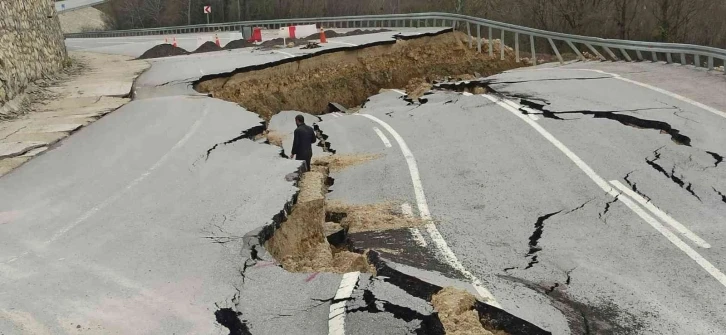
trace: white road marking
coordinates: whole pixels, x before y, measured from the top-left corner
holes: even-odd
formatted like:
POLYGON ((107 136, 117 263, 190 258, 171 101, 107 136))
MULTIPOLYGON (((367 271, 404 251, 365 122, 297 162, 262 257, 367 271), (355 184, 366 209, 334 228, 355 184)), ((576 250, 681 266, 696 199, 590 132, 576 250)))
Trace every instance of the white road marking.
MULTIPOLYGON (((552 135, 537 123, 521 114, 516 108, 502 102, 500 98, 486 94, 485 93, 484 97, 497 104, 526 122, 562 152, 569 158, 604 191, 614 197, 618 196, 618 192, 602 178, 598 175, 583 161, 552 135)), ((724 286, 726 286, 726 276, 722 273, 709 262, 689 246, 633 202, 630 198, 621 195, 619 199, 635 213, 663 235, 672 243, 685 253, 724 286)))
POLYGON ((627 187, 617 180, 614 180, 609 182, 631 198, 632 198, 642 206, 649 210, 664 222, 672 227, 684 237, 690 240, 698 246, 706 249, 711 248, 711 245, 690 230, 674 219, 669 215, 654 205, 652 202, 648 201, 640 195, 635 192, 631 189, 627 187))
POLYGON ((332 116, 337 118, 340 116, 336 114, 338 113, 331 113, 332 116))
POLYGON ((448 264, 469 279, 476 290, 486 303, 497 308, 502 308, 492 294, 485 288, 480 280, 465 268, 463 264, 458 259, 436 227, 431 221, 431 217, 421 181, 419 172, 415 158, 403 138, 390 125, 374 116, 366 114, 355 114, 360 116, 365 117, 377 123, 387 130, 394 138, 398 144, 408 165, 409 171, 411 176, 420 216, 427 223, 425 227, 431 238, 434 244, 448 264))
POLYGON ((296 57, 296 55, 281 51, 272 51, 273 53, 277 53, 285 55, 289 57, 296 57))
POLYGON ((187 131, 185 135, 165 154, 150 168, 140 176, 131 182, 123 189, 89 210, 71 224, 65 227, 52 236, 49 240, 45 242, 46 245, 55 241, 61 237, 66 233, 92 216, 99 211, 121 198, 124 194, 137 185, 168 160, 169 157, 189 140, 196 132, 209 111, 206 107, 203 113, 187 131))
POLYGON ((539 119, 540 118, 535 115, 531 113, 537 113, 526 107, 520 105, 508 100, 504 100, 503 102, 518 110, 521 114, 521 109, 525 109, 528 113, 525 115, 529 118, 534 121, 538 121, 539 119))
MULTIPOLYGON (((558 70, 581 71, 589 71, 612 76, 613 78, 646 88, 671 97, 678 100, 682 101, 700 108, 720 116, 726 118, 726 112, 724 112, 712 107, 677 94, 651 85, 623 77, 618 74, 607 72, 601 70, 589 69, 574 69, 552 68, 558 70)), ((536 69, 539 70, 549 70, 547 69, 536 69)))
POLYGON ((382 141, 384 143, 385 147, 390 148, 393 146, 385 135, 379 128, 375 127, 373 127, 373 129, 382 141))
POLYGON ((462 92, 462 95, 465 96, 473 96, 473 94, 469 92, 462 92))
POLYGON ((400 90, 396 89, 391 89, 391 91, 395 92, 401 95, 407 95, 406 93, 400 90))
MULTIPOLYGON (((416 244, 422 247, 427 247, 427 243, 424 237, 418 228, 409 228, 413 239, 416 244)), ((413 211, 409 203, 402 203, 401 207, 404 217, 409 218, 413 218, 413 211)))
POLYGON ((356 44, 350 43, 338 41, 334 41, 328 40, 328 43, 339 44, 347 45, 352 46, 359 46, 356 44))
POLYGON ((344 274, 338 289, 334 298, 334 303, 330 305, 329 312, 329 335, 345 335, 345 330, 344 325, 346 301, 350 298, 359 278, 360 272, 350 272, 345 274, 344 274))

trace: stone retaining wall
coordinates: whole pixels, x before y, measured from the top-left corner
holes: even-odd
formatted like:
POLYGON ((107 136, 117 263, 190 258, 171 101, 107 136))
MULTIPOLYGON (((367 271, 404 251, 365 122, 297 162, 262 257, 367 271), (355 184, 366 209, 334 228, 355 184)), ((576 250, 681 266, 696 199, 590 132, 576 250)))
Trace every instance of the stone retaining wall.
POLYGON ((57 13, 51 0, 0 0, 0 107, 20 94, 30 82, 57 71, 63 67, 67 54, 57 13))

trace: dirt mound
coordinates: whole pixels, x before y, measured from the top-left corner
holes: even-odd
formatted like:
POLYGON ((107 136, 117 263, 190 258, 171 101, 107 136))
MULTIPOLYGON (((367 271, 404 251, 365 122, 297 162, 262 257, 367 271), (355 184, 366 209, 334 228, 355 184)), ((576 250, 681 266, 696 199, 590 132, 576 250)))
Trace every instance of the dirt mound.
MULTIPOLYGON (((391 31, 386 29, 370 30, 363 30, 357 29, 346 33, 339 33, 333 30, 326 30, 325 33, 327 38, 343 37, 348 36, 354 36, 361 35, 378 33, 383 32, 387 32, 391 31)), ((302 39, 306 40, 316 40, 320 39, 320 35, 318 32, 302 39)))
POLYGON ((388 32, 392 31, 387 29, 367 30, 363 30, 357 29, 350 32, 344 34, 344 36, 354 36, 361 35, 379 33, 384 32, 388 32))
POLYGON ((197 53, 202 53, 219 51, 224 50, 214 42, 210 41, 206 41, 208 42, 203 43, 199 48, 192 52, 192 53, 196 54, 197 53))
POLYGON ((230 42, 226 45, 225 45, 223 49, 228 50, 242 48, 249 47, 253 47, 258 46, 252 42, 242 39, 238 39, 240 40, 235 40, 230 42))
POLYGON ((434 308, 437 312, 447 334, 450 335, 493 335, 493 333, 485 329, 480 321, 478 312, 474 308, 477 299, 471 294, 466 291, 451 287, 446 287, 433 296, 431 302, 434 308))
MULTIPOLYGON (((508 58, 503 61, 497 56, 489 58, 487 50, 477 53, 476 46, 468 48, 468 35, 458 32, 450 32, 433 36, 425 36, 349 51, 332 52, 307 59, 295 61, 256 71, 241 71, 234 75, 201 81, 196 86, 197 90, 206 93, 212 93, 214 97, 237 103, 267 119, 282 110, 297 110, 316 115, 323 114, 327 109, 328 102, 335 101, 348 108, 360 105, 370 96, 385 88, 404 88, 412 78, 432 78, 470 73, 478 73, 484 77, 525 65, 514 61, 513 53, 508 49, 504 51, 508 58)), ((282 41, 272 41, 265 42, 281 45, 282 41)), ((484 50, 489 45, 484 43, 484 50)))
POLYGON ((136 59, 149 59, 166 57, 182 55, 187 55, 190 53, 184 49, 177 47, 172 46, 174 45, 168 44, 161 44, 156 46, 155 46, 145 52, 140 56, 136 59))
POLYGON ((266 135, 265 135, 267 139, 270 144, 275 146, 282 147, 283 145, 284 140, 287 138, 287 134, 282 133, 277 131, 268 131, 266 135))

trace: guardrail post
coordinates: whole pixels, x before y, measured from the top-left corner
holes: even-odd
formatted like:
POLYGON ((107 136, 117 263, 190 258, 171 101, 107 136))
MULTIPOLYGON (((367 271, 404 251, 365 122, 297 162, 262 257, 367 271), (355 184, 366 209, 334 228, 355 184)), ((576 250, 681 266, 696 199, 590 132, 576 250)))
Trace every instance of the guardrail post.
POLYGON ((515 32, 515 59, 518 64, 520 61, 520 56, 519 37, 519 33, 517 32, 515 32))
POLYGON ((467 34, 469 38, 469 48, 471 49, 473 46, 473 38, 471 33, 470 24, 468 21, 466 22, 467 34))
POLYGON ((657 53, 654 51, 652 51, 652 62, 657 62, 658 60, 657 53))
POLYGON ((699 54, 694 54, 694 64, 697 68, 700 67, 701 67, 701 63, 700 56, 699 54))
POLYGON ((494 54, 493 53, 493 40, 492 27, 488 27, 488 35, 489 53, 489 57, 492 58, 493 58, 494 54))
POLYGON ((564 64, 563 58, 562 57, 554 42, 551 38, 548 38, 549 44, 550 44, 558 59, 561 64, 564 64))
POLYGON ((481 39, 481 25, 477 24, 477 49, 480 54, 482 50, 481 39))
POLYGON ((669 52, 667 52, 666 55, 667 63, 669 64, 673 63, 672 54, 669 52))
POLYGON ((501 31, 500 50, 500 59, 503 60, 505 59, 505 51, 504 53, 505 47, 504 41, 505 37, 505 30, 502 29, 501 31))
POLYGON ((640 50, 636 50, 636 55, 639 61, 644 61, 643 56, 640 50))
POLYGON ((620 47, 620 51, 625 58, 628 62, 632 62, 632 59, 625 49, 621 48, 620 47))
POLYGON ((567 40, 565 41, 576 54, 581 61, 585 61, 586 59, 582 53, 576 47, 570 40, 567 40))
POLYGON ((681 64, 684 65, 686 65, 686 57, 684 53, 681 53, 680 56, 681 60, 681 64))
MULTIPOLYGON (((709 56, 708 59, 708 70, 714 70, 714 60, 713 56, 709 56)), ((725 72, 726 74, 726 71, 725 72)))
POLYGON ((604 46, 601 46, 611 58, 615 61, 619 61, 619 59, 612 51, 609 47, 602 45, 604 46))
POLYGON ((537 64, 537 60, 535 46, 535 42, 534 35, 530 35, 531 56, 531 62, 532 66, 535 66, 537 64))

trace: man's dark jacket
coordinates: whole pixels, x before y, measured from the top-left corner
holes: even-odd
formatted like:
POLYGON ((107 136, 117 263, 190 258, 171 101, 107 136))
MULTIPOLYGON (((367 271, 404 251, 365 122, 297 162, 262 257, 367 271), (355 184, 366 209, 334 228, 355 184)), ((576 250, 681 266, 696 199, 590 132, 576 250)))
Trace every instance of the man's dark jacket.
POLYGON ((291 154, 296 156, 296 159, 301 160, 306 160, 312 158, 312 144, 316 142, 316 138, 314 130, 309 126, 305 124, 300 124, 297 128, 294 133, 294 140, 292 149, 291 154))

